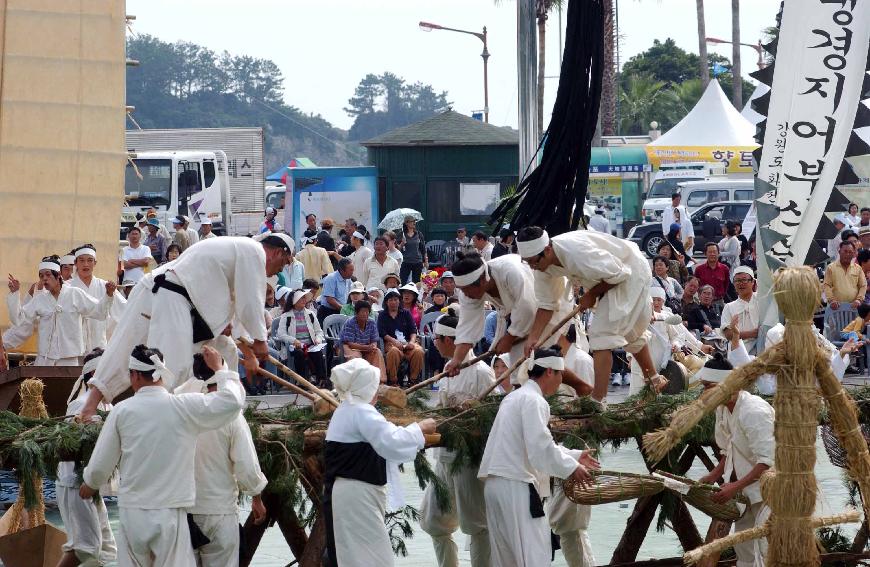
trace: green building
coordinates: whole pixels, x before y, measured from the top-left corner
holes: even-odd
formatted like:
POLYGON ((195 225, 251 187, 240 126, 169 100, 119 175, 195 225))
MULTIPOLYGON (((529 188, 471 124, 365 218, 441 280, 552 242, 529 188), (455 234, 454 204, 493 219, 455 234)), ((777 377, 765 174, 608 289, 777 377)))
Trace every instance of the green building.
POLYGON ((503 194, 517 184, 519 167, 518 160, 518 134, 516 130, 491 125, 449 110, 429 119, 393 130, 361 143, 367 148, 368 164, 378 168, 379 206, 382 214, 399 207, 409 207, 420 211, 424 218, 420 226, 428 240, 453 238, 456 228, 465 226, 471 234, 483 225, 503 194))

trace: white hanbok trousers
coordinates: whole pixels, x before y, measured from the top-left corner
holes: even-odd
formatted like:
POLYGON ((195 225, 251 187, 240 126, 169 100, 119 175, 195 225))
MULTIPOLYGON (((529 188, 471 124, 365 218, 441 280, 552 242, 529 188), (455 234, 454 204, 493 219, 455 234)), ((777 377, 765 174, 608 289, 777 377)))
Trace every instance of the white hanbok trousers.
POLYGON ((482 480, 477 478, 477 469, 465 466, 457 473, 451 474, 450 470, 451 463, 438 461, 434 473, 446 483, 452 508, 445 512, 440 509, 436 500, 434 486, 431 482, 425 490, 420 511, 420 527, 432 537, 438 567, 459 567, 458 546, 451 535, 459 528, 470 537, 470 555, 472 567, 490 567, 490 548, 482 480))
POLYGON ((336 550, 336 562, 339 567, 392 567, 394 563, 394 556, 384 521, 387 495, 386 486, 377 486, 361 481, 340 477, 335 480, 331 497, 332 506, 333 528, 336 550))
POLYGON ((94 499, 81 499, 78 488, 59 486, 55 487, 59 511, 67 536, 67 541, 62 548, 64 552, 72 551, 83 567, 96 567, 104 565, 115 560, 117 555, 115 540, 109 522, 106 506, 101 497, 94 499))
MULTIPOLYGON (((134 288, 129 298, 124 315, 114 331, 92 382, 110 400, 129 388, 129 356, 135 346, 141 344, 158 349, 164 354, 164 362, 176 377, 175 382, 171 384, 164 382, 169 390, 185 382, 190 376, 195 346, 192 341, 191 303, 181 296, 162 287, 156 294, 152 293, 153 274, 147 274, 134 288)), ((166 274, 168 282, 179 283, 177 278, 171 272, 166 274)))
POLYGON ((484 490, 487 522, 489 529, 491 556, 491 566, 496 567, 537 567, 550 565, 551 549, 549 528, 546 517, 532 518, 530 511, 530 495, 527 483, 493 476, 486 477, 484 490))
POLYGON ((194 551, 191 546, 190 533, 185 508, 146 509, 119 507, 119 516, 120 529, 118 541, 118 567, 195 567, 194 551))
MULTIPOLYGON (((736 567, 764 567, 768 544, 766 538, 759 538, 735 545, 734 549, 737 557, 736 567)), ((768 519, 770 515, 770 508, 763 502, 759 502, 749 506, 742 517, 733 523, 735 533, 752 528, 762 526, 768 519)))
POLYGON ((195 552, 197 567, 237 567, 239 563, 239 518, 237 514, 194 514, 193 519, 204 535, 210 539, 210 543, 200 547, 195 552))
POLYGON ((590 540, 587 531, 591 516, 591 506, 586 506, 574 504, 565 496, 560 483, 555 482, 551 498, 547 501, 546 508, 551 530, 560 537, 561 548, 568 567, 594 567, 595 563, 590 540))

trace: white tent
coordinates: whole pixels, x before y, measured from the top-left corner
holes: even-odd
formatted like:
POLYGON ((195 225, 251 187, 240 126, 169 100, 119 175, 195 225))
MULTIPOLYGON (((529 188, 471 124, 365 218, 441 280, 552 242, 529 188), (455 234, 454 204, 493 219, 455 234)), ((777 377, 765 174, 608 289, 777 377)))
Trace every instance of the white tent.
POLYGON ((747 146, 757 146, 754 138, 755 126, 735 109, 722 90, 718 82, 714 79, 710 83, 695 107, 676 125, 657 139, 651 142, 648 146, 661 147, 710 146, 720 147, 747 146))
POLYGON ((770 91, 769 87, 763 83, 758 83, 752 94, 740 114, 755 126, 764 119, 764 116, 755 111, 751 106, 754 100, 762 96, 770 91))

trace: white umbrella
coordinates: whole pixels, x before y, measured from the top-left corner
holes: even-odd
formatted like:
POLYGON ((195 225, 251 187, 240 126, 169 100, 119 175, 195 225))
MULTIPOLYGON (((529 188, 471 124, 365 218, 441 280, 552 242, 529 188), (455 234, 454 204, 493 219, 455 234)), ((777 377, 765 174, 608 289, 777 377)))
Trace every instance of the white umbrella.
POLYGON ((424 220, 421 213, 416 210, 408 208, 400 208, 389 212, 383 219, 378 226, 379 229, 384 230, 389 230, 393 231, 401 228, 405 218, 409 216, 418 221, 424 220))

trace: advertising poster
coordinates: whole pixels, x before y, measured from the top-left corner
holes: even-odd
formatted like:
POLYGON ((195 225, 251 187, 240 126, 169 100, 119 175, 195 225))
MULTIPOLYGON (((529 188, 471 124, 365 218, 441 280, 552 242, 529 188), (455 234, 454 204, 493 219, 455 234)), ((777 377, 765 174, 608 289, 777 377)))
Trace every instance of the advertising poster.
POLYGON ((358 167, 354 168, 308 168, 291 170, 287 191, 292 191, 292 208, 285 209, 285 225, 296 241, 300 242, 306 227, 305 217, 309 214, 315 214, 319 221, 326 217, 332 218, 339 228, 347 218, 355 218, 358 224, 363 225, 374 235, 379 217, 377 182, 377 170, 373 167, 358 167))

